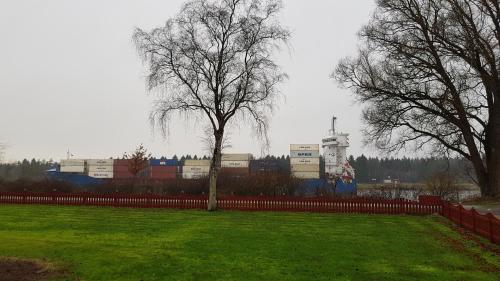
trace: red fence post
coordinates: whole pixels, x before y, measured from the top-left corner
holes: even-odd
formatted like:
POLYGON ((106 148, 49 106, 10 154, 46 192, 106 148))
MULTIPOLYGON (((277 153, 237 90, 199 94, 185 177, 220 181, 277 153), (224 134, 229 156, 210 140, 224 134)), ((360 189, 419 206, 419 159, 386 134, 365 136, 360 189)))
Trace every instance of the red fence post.
POLYGON ((476 230, 476 210, 473 208, 471 208, 472 218, 472 227, 473 225, 472 229, 473 233, 477 233, 476 230))
POLYGON ((489 237, 490 241, 494 243, 495 242, 494 240, 493 225, 493 221, 494 217, 492 213, 491 213, 486 214, 486 215, 488 219, 489 231, 489 237))
POLYGON ((458 210, 459 208, 459 225, 462 226, 463 226, 462 221, 462 209, 463 209, 462 205, 459 205, 458 210))

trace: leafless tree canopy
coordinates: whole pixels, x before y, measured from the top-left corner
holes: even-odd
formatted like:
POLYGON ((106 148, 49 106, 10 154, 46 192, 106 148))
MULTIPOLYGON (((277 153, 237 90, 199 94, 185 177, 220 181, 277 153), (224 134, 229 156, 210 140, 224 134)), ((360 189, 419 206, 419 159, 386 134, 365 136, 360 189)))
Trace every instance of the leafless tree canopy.
POLYGON ((166 125, 174 111, 195 111, 204 113, 215 131, 222 128, 236 115, 248 115, 255 123, 258 131, 265 134, 267 127, 267 117, 274 104, 277 92, 276 85, 284 80, 285 76, 271 58, 273 51, 279 42, 286 42, 290 33, 278 24, 275 17, 281 6, 279 1, 270 1, 265 4, 260 1, 229 0, 215 1, 196 0, 186 3, 177 17, 168 20, 166 24, 149 32, 138 29, 133 33, 138 50, 149 67, 147 82, 149 89, 161 88, 167 92, 164 99, 159 101, 152 116, 162 125, 166 125))
POLYGON ((186 3, 176 17, 167 21, 165 25, 148 32, 137 28, 133 37, 139 52, 149 69, 147 83, 150 90, 158 89, 164 93, 163 97, 156 105, 152 114, 152 120, 160 124, 164 130, 174 112, 205 117, 211 126, 214 139, 214 147, 210 180, 211 193, 214 197, 216 175, 220 166, 220 156, 225 127, 233 120, 250 121, 258 134, 267 140, 268 118, 275 104, 278 93, 277 85, 287 77, 272 59, 273 54, 282 43, 286 43, 291 34, 277 21, 277 15, 281 8, 281 0, 193 0, 186 3))
POLYGON ((405 147, 412 142, 418 149, 428 145, 440 151, 453 152, 469 159, 473 164, 484 195, 499 196, 500 184, 500 125, 500 108, 498 101, 500 94, 500 9, 498 0, 379 0, 377 8, 370 23, 361 30, 362 47, 357 57, 342 59, 333 75, 341 84, 353 90, 358 100, 367 105, 363 112, 363 118, 366 123, 365 133, 367 142, 374 142, 380 148, 391 151, 405 147))

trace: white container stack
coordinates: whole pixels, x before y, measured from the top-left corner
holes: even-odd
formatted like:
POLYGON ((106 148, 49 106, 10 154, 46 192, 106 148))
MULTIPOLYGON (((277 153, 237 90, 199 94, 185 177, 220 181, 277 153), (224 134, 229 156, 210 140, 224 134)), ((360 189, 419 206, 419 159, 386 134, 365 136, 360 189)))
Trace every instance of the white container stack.
POLYGON ((87 170, 89 177, 100 178, 113 178, 113 168, 114 160, 112 159, 90 159, 88 160, 87 161, 87 170))
POLYGON ((320 177, 319 156, 319 144, 290 144, 290 167, 292 176, 297 178, 306 179, 317 179, 320 177))
POLYGON ((65 173, 84 173, 85 171, 85 160, 83 159, 67 159, 65 160, 61 160, 60 165, 60 172, 65 173))
POLYGON ((245 153, 243 154, 222 154, 221 159, 221 172, 229 175, 236 176, 246 176, 249 174, 250 160, 252 160, 252 154, 245 153))
POLYGON ((187 179, 192 179, 206 177, 208 176, 210 168, 210 160, 186 160, 184 161, 184 165, 182 168, 182 178, 187 179))

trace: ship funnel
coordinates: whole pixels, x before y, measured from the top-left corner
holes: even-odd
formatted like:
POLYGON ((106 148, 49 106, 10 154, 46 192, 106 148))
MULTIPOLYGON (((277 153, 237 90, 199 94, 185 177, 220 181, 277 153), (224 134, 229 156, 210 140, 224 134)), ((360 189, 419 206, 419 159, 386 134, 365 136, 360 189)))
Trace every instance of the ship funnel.
POLYGON ((332 129, 331 127, 332 130, 333 135, 335 132, 335 123, 337 118, 334 116, 332 118, 332 129))

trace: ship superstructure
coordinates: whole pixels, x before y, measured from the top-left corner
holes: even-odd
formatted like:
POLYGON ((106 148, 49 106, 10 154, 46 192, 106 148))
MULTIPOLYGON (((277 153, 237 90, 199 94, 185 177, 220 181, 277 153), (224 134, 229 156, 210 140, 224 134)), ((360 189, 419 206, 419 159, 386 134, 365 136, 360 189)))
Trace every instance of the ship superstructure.
POLYGON ((349 134, 343 133, 338 133, 335 127, 337 118, 333 116, 331 124, 331 128, 328 133, 326 137, 322 139, 323 156, 325 161, 325 177, 332 179, 341 176, 345 171, 347 160, 347 149, 349 146, 349 140, 348 138, 349 134))

